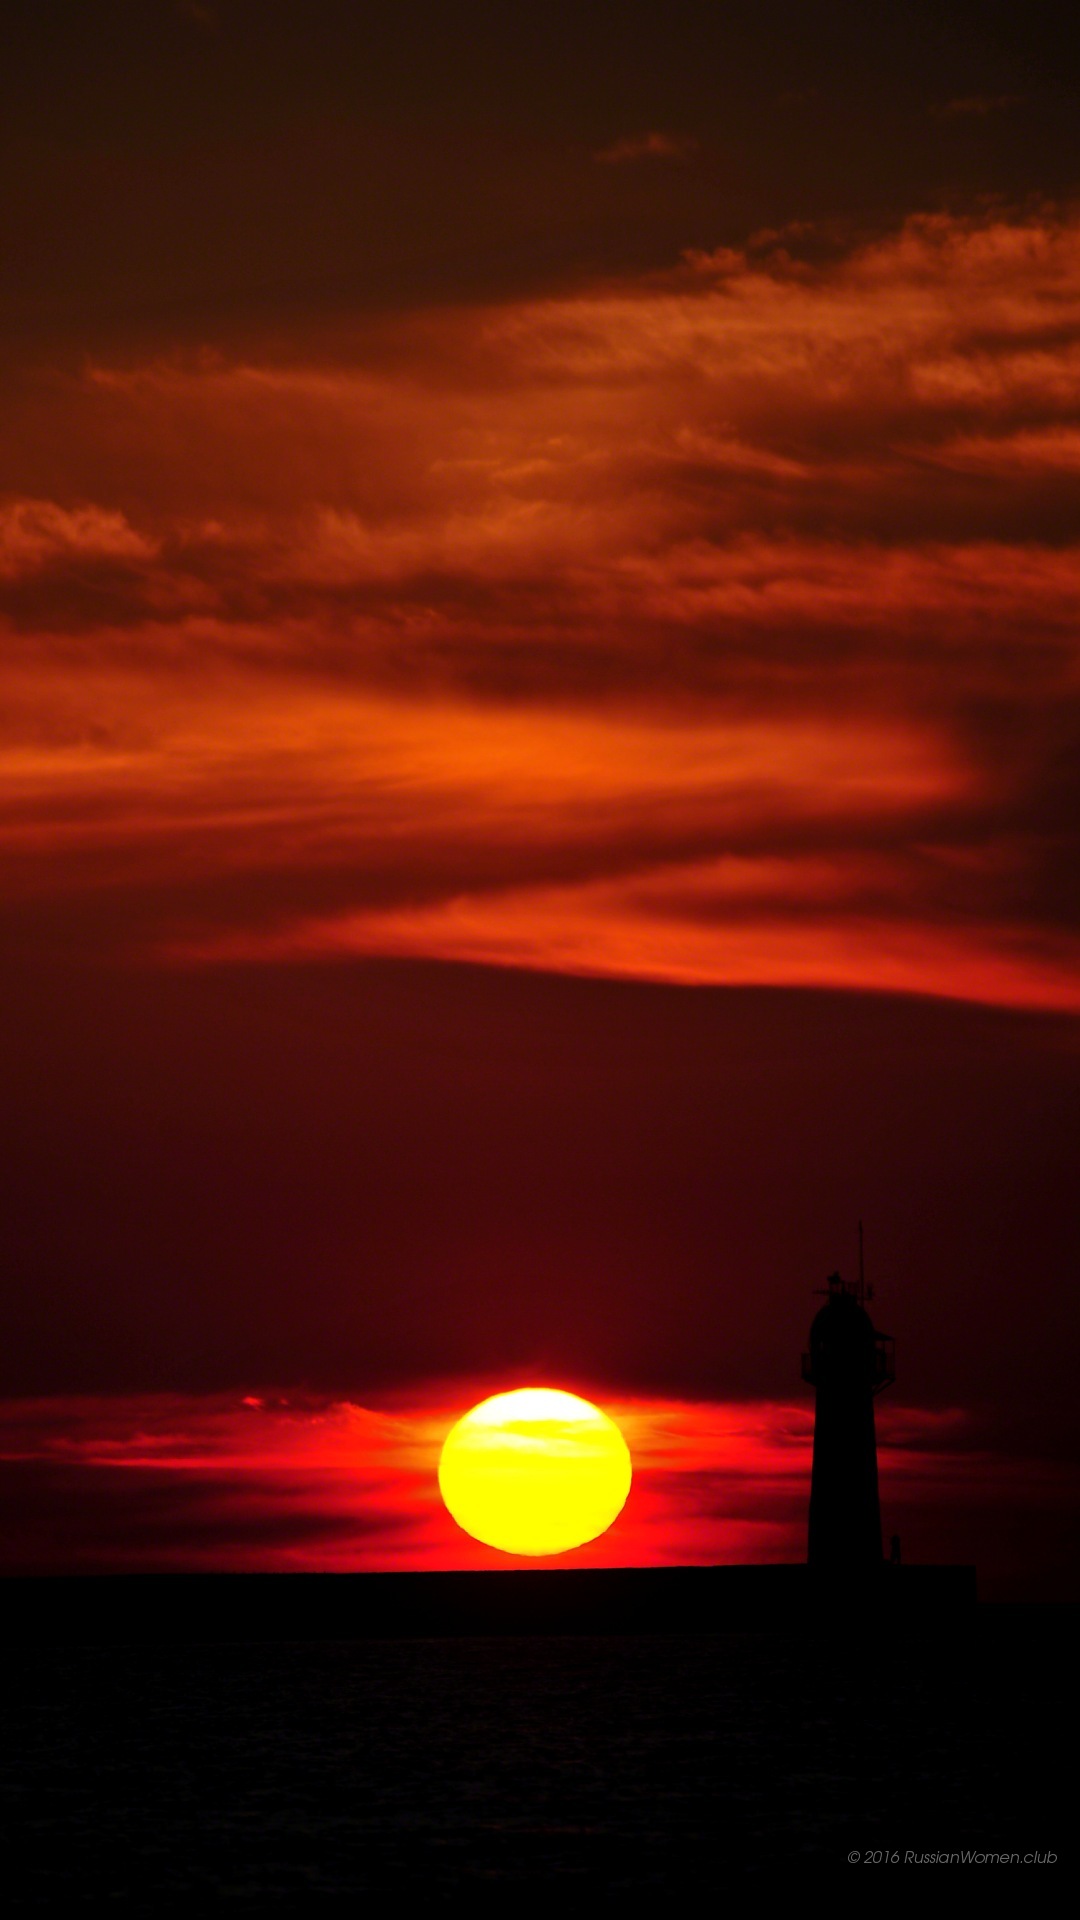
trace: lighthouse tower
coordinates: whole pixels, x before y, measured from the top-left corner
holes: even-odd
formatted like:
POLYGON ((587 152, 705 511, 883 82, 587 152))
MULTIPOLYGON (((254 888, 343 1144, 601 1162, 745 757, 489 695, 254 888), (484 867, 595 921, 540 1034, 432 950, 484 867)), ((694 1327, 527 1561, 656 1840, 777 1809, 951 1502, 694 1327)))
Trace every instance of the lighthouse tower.
POLYGON ((835 1273, 827 1280, 826 1301, 811 1323, 809 1351, 802 1358, 802 1377, 815 1387, 816 1405, 809 1524, 808 1558, 810 1565, 833 1571, 869 1569, 883 1561, 873 1398, 896 1378, 892 1336, 877 1332, 867 1311, 860 1224, 859 1279, 853 1286, 835 1273))

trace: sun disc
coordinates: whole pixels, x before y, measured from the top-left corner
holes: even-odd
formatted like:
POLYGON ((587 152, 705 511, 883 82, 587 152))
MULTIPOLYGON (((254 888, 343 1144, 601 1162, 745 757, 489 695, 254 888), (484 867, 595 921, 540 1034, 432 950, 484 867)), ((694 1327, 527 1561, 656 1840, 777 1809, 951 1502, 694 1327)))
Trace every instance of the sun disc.
POLYGON ((616 1518, 628 1497, 632 1474, 630 1454, 619 1428, 604 1412, 579 1396, 551 1388, 525 1388, 492 1396, 468 1411, 450 1430, 441 1453, 438 1474, 442 1498, 456 1523, 474 1538, 511 1554, 534 1556, 563 1553, 603 1534, 616 1518))

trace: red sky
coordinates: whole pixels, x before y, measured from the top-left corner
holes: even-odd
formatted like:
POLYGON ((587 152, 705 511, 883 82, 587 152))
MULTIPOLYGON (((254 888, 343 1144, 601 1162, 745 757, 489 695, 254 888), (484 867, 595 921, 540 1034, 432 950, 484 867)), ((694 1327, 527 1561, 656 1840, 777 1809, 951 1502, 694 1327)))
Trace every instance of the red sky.
MULTIPOLYGON (((866 1218, 912 1419, 956 1408, 995 1460, 1061 1462, 1070 1428, 1077 1119, 1080 388, 1080 217, 1067 60, 1040 12, 907 2, 876 22, 860 7, 599 5, 575 23, 535 9, 403 7, 385 21, 331 0, 266 10, 238 0, 146 10, 114 5, 13 10, 4 128, 17 189, 0 217, 7 275, 0 299, 0 915, 12 1295, 2 1388, 48 1399, 60 1431, 68 1395, 318 1393, 353 1401, 553 1367, 619 1401, 783 1407, 816 1286, 866 1218)), ((761 1525, 792 1524, 763 1489, 761 1525)))
MULTIPOLYGON (((373 1570, 550 1565, 714 1564, 804 1559, 806 1486, 810 1463, 812 1408, 806 1403, 631 1401, 608 1403, 632 1450, 635 1476, 626 1508, 606 1535, 562 1560, 517 1562, 473 1540, 454 1525, 438 1496, 436 1469, 441 1443, 459 1412, 484 1385, 440 1382, 440 1400, 367 1406, 302 1398, 170 1395, 27 1401, 5 1409, 0 1434, 5 1474, 3 1570, 104 1572, 190 1569, 373 1570)), ((1034 1580, 1055 1599, 1069 1592, 1068 1548, 1053 1536, 1053 1518, 1070 1495, 1069 1475, 1047 1460, 1003 1457, 960 1409, 924 1410, 892 1406, 879 1415, 880 1470, 891 1526, 911 1559, 978 1559, 983 1598, 1025 1598, 1034 1580)))

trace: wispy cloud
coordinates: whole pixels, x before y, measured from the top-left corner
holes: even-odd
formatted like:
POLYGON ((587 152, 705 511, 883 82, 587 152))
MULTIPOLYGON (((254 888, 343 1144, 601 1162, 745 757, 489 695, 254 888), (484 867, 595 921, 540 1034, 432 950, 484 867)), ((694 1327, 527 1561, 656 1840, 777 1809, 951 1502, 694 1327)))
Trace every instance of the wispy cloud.
POLYGON ((935 105, 931 110, 936 117, 944 119, 979 119, 1010 111, 1027 103, 1028 95, 1020 93, 993 94, 981 94, 955 97, 935 105))
POLYGON ((697 143, 692 137, 656 131, 649 131, 643 134, 622 137, 597 153, 595 157, 601 164, 615 165, 637 162, 642 160, 685 161, 696 151, 697 143))

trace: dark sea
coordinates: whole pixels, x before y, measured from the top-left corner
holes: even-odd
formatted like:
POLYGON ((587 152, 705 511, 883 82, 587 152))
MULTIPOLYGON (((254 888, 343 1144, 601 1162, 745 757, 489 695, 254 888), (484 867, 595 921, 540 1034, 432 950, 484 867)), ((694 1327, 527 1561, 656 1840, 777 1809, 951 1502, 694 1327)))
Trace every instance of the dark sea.
POLYGON ((1076 1728, 1072 1609, 980 1607, 968 1618, 898 1636, 852 1628, 635 1637, 510 1637, 365 1641, 7 1647, 0 1767, 4 1808, 4 1883, 28 1911, 95 1899, 153 1912, 163 1901, 270 1910, 316 1896, 408 1891, 438 1895, 533 1887, 619 1896, 694 1889, 719 1899, 732 1884, 842 1876, 932 1873, 942 1864, 904 1860, 905 1852, 1057 1852, 1058 1863, 1016 1865, 1024 1882, 1071 1870, 1072 1793, 1061 1756, 1060 1730, 1076 1728))

